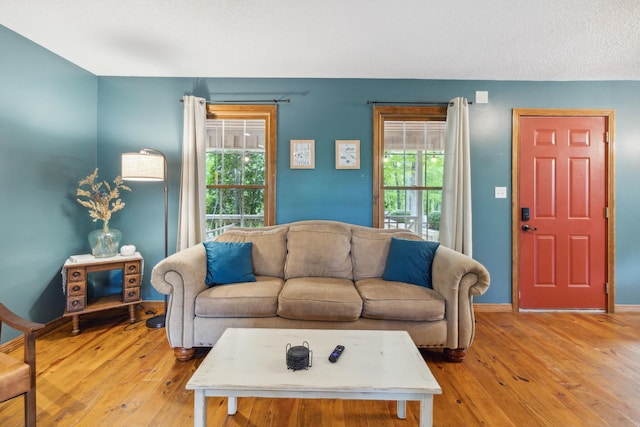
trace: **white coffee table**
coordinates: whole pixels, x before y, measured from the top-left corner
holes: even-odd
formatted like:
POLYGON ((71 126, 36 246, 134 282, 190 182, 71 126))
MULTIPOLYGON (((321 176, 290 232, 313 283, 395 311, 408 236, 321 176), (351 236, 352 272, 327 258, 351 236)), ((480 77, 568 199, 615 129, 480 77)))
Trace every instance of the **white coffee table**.
POLYGON ((249 329, 229 328, 223 334, 188 382, 186 388, 195 391, 194 402, 194 426, 206 427, 206 396, 228 396, 228 414, 233 415, 237 410, 237 397, 312 398, 382 400, 397 400, 397 418, 406 419, 406 400, 420 401, 420 427, 432 426, 433 395, 443 392, 407 332, 401 331, 311 330, 268 329, 256 328, 249 329), (286 345, 301 346, 303 341, 307 341, 312 352, 312 366, 306 370, 289 370, 286 365, 286 345), (337 344, 345 345, 345 350, 335 364, 328 361, 328 357, 337 344))

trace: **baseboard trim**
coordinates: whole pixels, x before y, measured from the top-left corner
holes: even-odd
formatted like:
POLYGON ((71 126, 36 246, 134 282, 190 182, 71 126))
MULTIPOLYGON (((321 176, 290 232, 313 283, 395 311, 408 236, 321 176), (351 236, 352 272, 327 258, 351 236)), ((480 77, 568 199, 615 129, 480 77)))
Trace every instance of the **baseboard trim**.
MULTIPOLYGON (((41 337, 46 335, 52 331, 66 324, 71 322, 71 318, 62 317, 53 320, 45 324, 45 326, 41 329, 36 331, 36 340, 41 337)), ((0 345, 0 352, 5 353, 9 353, 14 351, 24 346, 24 335, 21 335, 0 345)))
MULTIPOLYGON (((45 324, 45 327, 37 331, 36 332, 36 340, 41 337, 46 335, 54 330, 63 327, 68 327, 70 331, 70 326, 66 326, 72 322, 72 317, 60 317, 45 324)), ((158 314, 164 314, 164 301, 141 301, 139 305, 136 305, 136 309, 143 309, 147 312, 152 312, 158 314)), ((0 345, 0 352, 5 353, 9 353, 24 347, 24 336, 21 335, 0 345)))
POLYGON ((155 315, 159 315, 164 313, 164 301, 156 301, 146 300, 141 302, 141 306, 143 307, 146 312, 151 311, 155 313, 155 315))
POLYGON ((512 312, 513 310, 512 304, 508 303, 504 304, 485 304, 482 303, 478 304, 473 305, 475 312, 512 312))
MULTIPOLYGON (((489 304, 479 303, 474 305, 474 312, 513 312, 512 304, 489 304)), ((626 304, 615 304, 615 313, 640 313, 640 305, 626 304)), ((588 310, 568 310, 574 312, 591 312, 588 310)), ((542 311, 563 311, 561 310, 539 310, 542 311)), ((599 310, 598 312, 603 312, 605 311, 599 310)), ((525 309, 520 311, 526 311, 525 309)))
POLYGON ((616 304, 615 307, 615 312, 618 313, 640 313, 640 305, 624 304, 616 304))

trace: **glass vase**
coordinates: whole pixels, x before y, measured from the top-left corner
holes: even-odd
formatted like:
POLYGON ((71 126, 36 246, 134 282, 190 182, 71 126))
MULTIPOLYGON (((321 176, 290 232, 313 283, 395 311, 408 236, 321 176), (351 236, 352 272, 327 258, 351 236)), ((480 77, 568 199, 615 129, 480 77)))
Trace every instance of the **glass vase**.
POLYGON ((89 235, 88 238, 92 254, 95 258, 103 258, 116 256, 119 250, 121 239, 121 232, 116 229, 103 229, 92 231, 89 235))

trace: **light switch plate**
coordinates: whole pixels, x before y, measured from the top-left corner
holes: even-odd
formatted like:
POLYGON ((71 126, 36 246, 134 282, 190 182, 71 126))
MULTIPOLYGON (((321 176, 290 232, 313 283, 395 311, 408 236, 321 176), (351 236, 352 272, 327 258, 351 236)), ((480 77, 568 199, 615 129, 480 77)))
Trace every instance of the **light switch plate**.
POLYGON ((507 187, 495 187, 495 198, 507 198, 507 187))

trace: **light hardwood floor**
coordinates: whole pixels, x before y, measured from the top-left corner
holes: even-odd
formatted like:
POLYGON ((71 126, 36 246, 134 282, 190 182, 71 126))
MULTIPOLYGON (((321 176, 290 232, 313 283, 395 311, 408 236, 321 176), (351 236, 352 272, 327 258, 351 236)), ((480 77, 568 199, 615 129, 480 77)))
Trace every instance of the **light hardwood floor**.
MULTIPOLYGON (((476 313, 477 328, 476 339, 462 364, 446 363, 439 352, 423 352, 424 357, 444 391, 434 398, 434 426, 640 426, 640 313, 603 314, 547 313, 483 313, 476 313)), ((37 340, 37 401, 39 426, 193 426, 193 395, 184 385, 207 353, 199 350, 195 359, 186 363, 176 362, 166 340, 164 329, 148 330, 143 323, 128 324, 126 310, 113 310, 81 317, 81 335, 71 336, 71 324, 65 324, 37 340)), ((407 420, 396 419, 394 402, 241 398, 238 402, 238 415, 226 416, 226 399, 208 398, 209 426, 334 427, 383 427, 418 426, 418 404, 407 402, 407 420)), ((0 426, 22 426, 22 398, 0 404, 0 426)))

